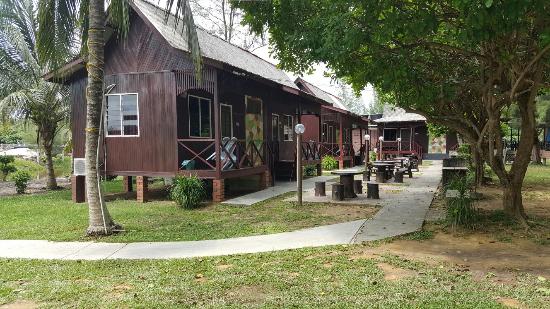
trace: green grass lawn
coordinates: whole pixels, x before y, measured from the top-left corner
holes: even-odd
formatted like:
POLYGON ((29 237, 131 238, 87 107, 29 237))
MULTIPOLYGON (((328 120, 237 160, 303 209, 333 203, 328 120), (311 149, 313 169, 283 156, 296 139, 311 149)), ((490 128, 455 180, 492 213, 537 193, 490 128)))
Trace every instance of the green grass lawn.
MULTIPOLYGON (((32 179, 45 178, 47 175, 46 169, 44 164, 38 164, 36 161, 26 160, 20 158, 16 158, 14 163, 15 167, 19 170, 27 171, 31 175, 32 179)), ((67 156, 63 157, 57 156, 53 159, 54 167, 54 172, 57 177, 67 177, 71 175, 72 169, 72 162, 71 157, 67 156)), ((10 176, 8 176, 8 180, 12 180, 10 176)))
POLYGON ((522 275, 515 285, 494 284, 489 278, 474 282, 471 275, 447 264, 429 265, 385 254, 375 257, 366 255, 361 251, 366 247, 358 245, 296 250, 262 254, 182 260, 152 261, 50 261, 0 260, 0 304, 26 301, 27 305, 31 304, 54 308, 127 308, 131 307, 148 308, 186 307, 217 308, 221 307, 320 308, 504 308, 496 300, 500 298, 513 298, 532 308, 548 308, 547 296, 550 286, 549 281, 542 281, 531 275, 522 275), (393 279, 384 277, 389 266, 406 274, 393 279))
POLYGON ((525 177, 524 184, 531 185, 550 186, 550 165, 530 165, 527 172, 525 177))
MULTIPOLYGON (((118 199, 107 202, 109 209, 114 219, 125 227, 126 232, 98 240, 111 242, 162 241, 176 241, 214 239, 281 232, 303 228, 370 217, 376 209, 369 206, 340 206, 321 204, 305 204, 300 208, 289 202, 282 202, 288 195, 251 206, 232 206, 216 204, 193 210, 185 210, 165 198, 140 205, 133 199, 118 199)), ((44 194, 4 197, 0 198, 0 239, 43 239, 59 241, 78 240, 90 240, 83 236, 87 223, 87 205, 72 203, 69 189, 44 194)), ((109 181, 106 192, 122 192, 121 181, 109 181)), ((152 188, 159 187, 156 183, 152 188)))

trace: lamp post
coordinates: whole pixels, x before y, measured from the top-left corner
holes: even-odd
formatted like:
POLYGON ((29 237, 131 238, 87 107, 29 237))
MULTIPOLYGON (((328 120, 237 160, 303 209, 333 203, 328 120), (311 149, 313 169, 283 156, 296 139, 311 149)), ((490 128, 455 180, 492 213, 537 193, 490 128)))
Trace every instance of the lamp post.
POLYGON ((295 126, 294 130, 297 135, 296 153, 297 167, 296 173, 297 177, 297 197, 298 205, 302 207, 302 150, 301 146, 302 140, 302 136, 305 131, 305 126, 299 123, 295 126))
POLYGON ((369 160, 370 154, 370 136, 369 134, 365 134, 364 136, 365 142, 365 169, 363 175, 363 180, 366 181, 370 181, 370 171, 368 167, 369 160))
POLYGON ((397 137, 398 147, 398 155, 401 156, 401 143, 402 139, 399 137, 398 139, 397 137))
POLYGON ((381 136, 379 138, 380 147, 379 145, 379 160, 380 160, 384 159, 382 158, 383 154, 383 144, 384 138, 385 137, 381 136))

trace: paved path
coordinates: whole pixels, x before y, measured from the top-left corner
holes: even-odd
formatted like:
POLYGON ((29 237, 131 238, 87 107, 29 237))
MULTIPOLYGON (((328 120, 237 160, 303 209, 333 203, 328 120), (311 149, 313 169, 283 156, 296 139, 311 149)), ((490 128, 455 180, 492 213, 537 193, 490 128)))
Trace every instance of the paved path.
MULTIPOLYGON (((382 239, 409 233, 420 230, 441 179, 441 175, 442 161, 433 161, 431 166, 421 169, 422 175, 410 182, 409 186, 398 192, 386 191, 380 191, 381 202, 380 205, 384 207, 362 226, 353 241, 357 243, 382 239)), ((408 177, 403 179, 407 181, 408 177)))
MULTIPOLYGON (((252 205, 266 200, 283 194, 297 190, 296 186, 296 182, 277 182, 275 186, 259 191, 224 201, 223 204, 244 205, 252 205)), ((303 190, 313 189, 316 181, 326 181, 338 177, 333 175, 331 176, 319 176, 306 179, 303 182, 303 190)))
POLYGON ((370 220, 359 220, 283 233, 216 240, 174 242, 103 243, 99 242, 51 242, 43 240, 0 240, 0 258, 20 258, 43 259, 74 260, 133 259, 164 259, 185 258, 263 252, 330 245, 346 244, 370 240, 380 239, 414 231, 420 228, 440 178, 441 165, 437 163, 422 170, 423 174, 412 181, 410 187, 403 187, 403 193, 387 193, 381 192, 381 204, 385 206, 370 220))

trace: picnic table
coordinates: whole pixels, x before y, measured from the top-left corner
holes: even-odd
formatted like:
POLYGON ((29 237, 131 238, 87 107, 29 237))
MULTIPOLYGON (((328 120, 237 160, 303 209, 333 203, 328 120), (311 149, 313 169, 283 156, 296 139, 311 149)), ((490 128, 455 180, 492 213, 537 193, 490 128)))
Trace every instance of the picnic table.
POLYGON ((394 167, 395 169, 395 163, 385 163, 381 161, 374 161, 376 162, 372 165, 377 168, 377 175, 381 174, 384 175, 384 180, 390 179, 391 177, 391 172, 392 174, 394 167))
POLYGON ((356 198, 357 196, 354 192, 353 186, 354 176, 355 175, 364 173, 363 172, 363 171, 355 169, 342 169, 344 170, 340 170, 332 171, 331 174, 340 176, 340 182, 344 187, 344 198, 356 198))

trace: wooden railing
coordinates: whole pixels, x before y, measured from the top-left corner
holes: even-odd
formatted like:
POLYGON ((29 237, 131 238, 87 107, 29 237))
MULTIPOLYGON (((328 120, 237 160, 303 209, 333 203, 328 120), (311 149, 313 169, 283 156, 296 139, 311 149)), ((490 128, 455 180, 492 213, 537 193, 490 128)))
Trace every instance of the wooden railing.
MULTIPOLYGON (((220 145, 220 170, 225 170, 240 169, 260 166, 266 164, 267 143, 263 141, 249 141, 233 139, 224 139, 220 145)), ((215 140, 211 139, 178 139, 179 155, 179 168, 183 170, 216 170, 216 159, 215 140)))
POLYGON ((306 142, 302 142, 302 160, 317 160, 321 159, 320 150, 320 143, 319 143, 315 141, 308 141, 306 142))
POLYGON ((320 143, 319 146, 319 155, 321 158, 327 155, 335 157, 339 157, 341 152, 343 153, 343 156, 354 156, 355 150, 354 152, 353 145, 350 143, 346 143, 342 144, 342 149, 341 149, 339 144, 337 143, 320 143))

